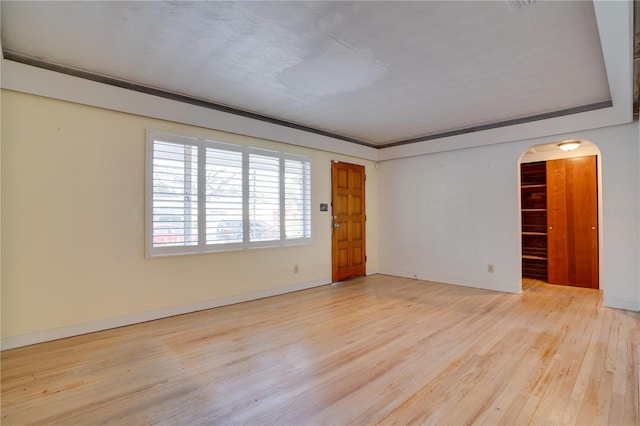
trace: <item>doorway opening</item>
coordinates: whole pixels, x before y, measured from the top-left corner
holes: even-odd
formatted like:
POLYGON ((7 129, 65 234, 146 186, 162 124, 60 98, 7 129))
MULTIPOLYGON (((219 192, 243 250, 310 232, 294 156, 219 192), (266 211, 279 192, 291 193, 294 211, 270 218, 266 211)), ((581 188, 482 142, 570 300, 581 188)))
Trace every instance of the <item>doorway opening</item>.
POLYGON ((519 173, 522 277, 554 284, 599 289, 603 289, 600 278, 602 245, 601 170, 600 152, 596 145, 588 141, 574 141, 576 146, 570 152, 560 149, 561 142, 532 146, 518 160, 519 173))

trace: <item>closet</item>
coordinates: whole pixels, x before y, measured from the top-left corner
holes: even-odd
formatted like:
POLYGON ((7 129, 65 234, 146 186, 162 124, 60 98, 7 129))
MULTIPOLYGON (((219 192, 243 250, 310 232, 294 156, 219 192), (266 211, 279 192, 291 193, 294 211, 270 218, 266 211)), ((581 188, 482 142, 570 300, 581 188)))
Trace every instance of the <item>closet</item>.
POLYGON ((522 272, 524 277, 547 281, 548 275, 547 234, 546 165, 544 161, 534 163, 522 163, 521 168, 521 212, 522 234, 522 272))
POLYGON ((596 156, 586 156, 530 163, 522 163, 521 168, 522 263, 523 277, 539 279, 550 283, 591 288, 598 288, 598 245, 596 156))

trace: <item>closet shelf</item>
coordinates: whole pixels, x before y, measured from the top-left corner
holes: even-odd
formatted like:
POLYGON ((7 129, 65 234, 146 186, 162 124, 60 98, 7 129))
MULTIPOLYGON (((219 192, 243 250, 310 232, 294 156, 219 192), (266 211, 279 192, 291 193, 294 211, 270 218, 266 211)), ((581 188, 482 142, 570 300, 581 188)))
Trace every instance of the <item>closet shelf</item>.
POLYGON ((547 228, 547 189, 546 162, 541 162, 521 164, 521 207, 522 227, 521 231, 522 241, 522 272, 524 277, 546 280, 548 273, 547 244, 548 236, 546 232, 547 228))

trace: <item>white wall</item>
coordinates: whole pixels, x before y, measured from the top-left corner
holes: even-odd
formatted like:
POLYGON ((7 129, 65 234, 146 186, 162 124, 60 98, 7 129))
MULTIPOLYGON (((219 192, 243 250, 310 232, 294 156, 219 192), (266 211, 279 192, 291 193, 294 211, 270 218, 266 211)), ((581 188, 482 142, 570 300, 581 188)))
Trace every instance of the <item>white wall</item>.
POLYGON ((504 291, 519 292, 519 267, 518 240, 510 236, 518 233, 518 219, 516 161, 522 151, 520 147, 509 144, 504 144, 446 152, 382 162, 379 169, 380 223, 388 225, 380 228, 380 269, 382 273, 487 288, 504 291), (495 264, 494 274, 487 273, 487 264, 495 264))
POLYGON ((639 197, 640 193, 638 127, 637 123, 631 123, 627 125, 585 133, 594 137, 584 137, 597 144, 602 153, 602 184, 604 221, 603 226, 603 270, 601 274, 604 286, 604 305, 608 306, 640 311, 640 278, 638 267, 640 261, 639 218, 639 197))
POLYGON ((517 293, 521 290, 520 225, 518 198, 518 159, 530 146, 569 139, 584 139, 595 143, 602 153, 602 181, 604 220, 601 286, 604 290, 605 305, 640 311, 640 278, 637 267, 640 256, 638 233, 639 178, 638 123, 630 124, 555 136, 431 154, 382 162, 379 169, 380 224, 386 224, 380 227, 380 272, 390 274, 517 293), (495 265, 495 273, 487 273, 487 264, 495 265))
POLYGON ((2 326, 3 348, 101 329, 275 293, 329 283, 331 275, 331 237, 330 212, 319 212, 319 203, 330 203, 330 160, 336 159, 365 165, 367 174, 367 272, 377 271, 377 177, 373 162, 322 151, 83 105, 5 90, 2 94, 2 275, 2 326), (144 212, 145 192, 145 130, 149 129, 310 155, 312 160, 313 243, 306 246, 275 248, 152 259, 145 258, 144 212), (294 265, 299 265, 299 273, 294 273, 294 265))

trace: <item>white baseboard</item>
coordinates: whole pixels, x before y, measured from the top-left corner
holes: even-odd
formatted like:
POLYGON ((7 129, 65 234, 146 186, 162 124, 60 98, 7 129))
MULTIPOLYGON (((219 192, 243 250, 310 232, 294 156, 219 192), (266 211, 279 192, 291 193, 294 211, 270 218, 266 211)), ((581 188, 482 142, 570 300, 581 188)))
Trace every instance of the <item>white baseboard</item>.
POLYGON ((613 299, 609 299, 605 297, 603 303, 605 307, 620 309, 638 312, 640 312, 640 303, 625 300, 613 299))
POLYGON ((455 285, 488 290, 509 293, 519 294, 522 292, 520 282, 513 284, 505 284, 481 282, 448 277, 407 273, 399 271, 394 271, 390 272, 379 272, 383 274, 401 277, 421 280, 439 283, 455 285))
POLYGON ((0 339, 0 349, 4 350, 85 334, 134 324, 174 316, 209 309, 264 298, 330 284, 331 278, 325 278, 313 281, 301 283, 240 295, 179 306, 144 312, 58 328, 0 339))
POLYGON ((522 294, 520 281, 515 284, 506 284, 482 282, 458 279, 446 279, 431 277, 424 277, 419 275, 418 279, 449 284, 467 287, 487 290, 515 294, 522 294))

